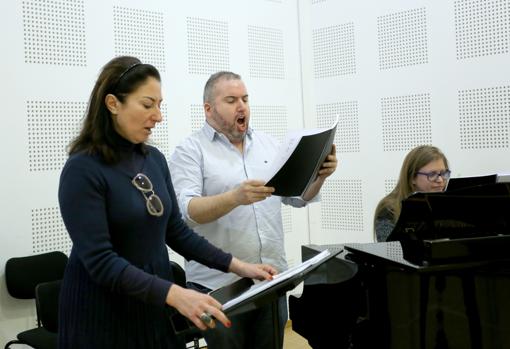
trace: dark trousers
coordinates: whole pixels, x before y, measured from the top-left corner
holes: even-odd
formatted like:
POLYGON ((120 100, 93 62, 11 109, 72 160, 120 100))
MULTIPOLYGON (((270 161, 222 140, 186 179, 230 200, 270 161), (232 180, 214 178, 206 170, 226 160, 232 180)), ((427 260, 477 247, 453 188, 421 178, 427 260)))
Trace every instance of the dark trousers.
MULTIPOLYGON (((227 328, 217 321, 215 329, 209 329, 203 332, 204 337, 207 343, 208 349, 266 349, 274 347, 274 330, 272 312, 272 304, 241 314, 229 317, 232 323, 231 327, 227 328)), ((283 296, 278 299, 278 305, 280 332, 280 343, 279 348, 283 348, 283 338, 285 325, 288 317, 286 297, 283 296)), ((189 282, 186 287, 205 293, 212 291, 201 285, 189 282)))

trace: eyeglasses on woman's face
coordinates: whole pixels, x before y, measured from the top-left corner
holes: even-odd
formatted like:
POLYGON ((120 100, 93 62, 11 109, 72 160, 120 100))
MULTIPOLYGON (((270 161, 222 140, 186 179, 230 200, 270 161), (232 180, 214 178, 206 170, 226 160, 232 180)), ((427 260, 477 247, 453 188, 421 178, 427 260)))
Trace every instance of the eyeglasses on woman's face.
POLYGON ((139 173, 132 179, 132 184, 139 190, 140 190, 146 201, 146 206, 149 213, 154 216, 158 216, 158 217, 163 215, 164 209, 161 199, 155 194, 153 190, 153 186, 149 178, 145 174, 139 173))
POLYGON ((443 171, 438 171, 440 172, 435 171, 427 172, 418 172, 415 174, 419 175, 423 175, 427 177, 428 181, 433 182, 437 182, 441 176, 443 181, 447 181, 450 178, 451 172, 450 170, 445 170, 443 171))

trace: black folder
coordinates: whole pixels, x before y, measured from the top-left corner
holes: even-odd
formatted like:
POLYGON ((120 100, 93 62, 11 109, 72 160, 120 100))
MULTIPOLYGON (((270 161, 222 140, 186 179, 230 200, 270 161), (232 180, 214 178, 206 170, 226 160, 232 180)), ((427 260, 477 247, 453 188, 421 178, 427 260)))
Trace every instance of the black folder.
POLYGON ((312 182, 316 179, 322 164, 331 150, 335 135, 338 119, 332 128, 311 134, 305 134, 301 135, 298 143, 288 159, 283 165, 265 185, 276 188, 272 195, 287 197, 298 196, 302 196, 306 191, 312 182))

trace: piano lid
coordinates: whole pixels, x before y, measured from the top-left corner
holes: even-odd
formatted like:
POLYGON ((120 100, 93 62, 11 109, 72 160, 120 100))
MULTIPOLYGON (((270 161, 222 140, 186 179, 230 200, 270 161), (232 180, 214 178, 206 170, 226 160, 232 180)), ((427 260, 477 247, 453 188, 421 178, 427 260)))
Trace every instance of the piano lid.
MULTIPOLYGON (((416 193, 402 201, 402 211, 395 227, 387 241, 401 241, 405 259, 411 260, 415 263, 426 262, 433 263, 437 259, 445 260, 449 258, 448 249, 451 250, 451 258, 476 258, 478 252, 474 245, 480 243, 480 239, 489 238, 483 258, 491 258, 490 247, 503 242, 507 248, 510 232, 510 183, 495 183, 493 184, 473 186, 455 190, 437 193, 416 193), (462 246, 452 243, 451 240, 462 242, 462 246), (441 249, 440 255, 433 252, 441 249), (446 251, 443 245, 449 245, 446 251), (501 240, 497 237, 506 237, 501 240)), ((502 257, 495 254, 491 257, 497 258, 502 257)))

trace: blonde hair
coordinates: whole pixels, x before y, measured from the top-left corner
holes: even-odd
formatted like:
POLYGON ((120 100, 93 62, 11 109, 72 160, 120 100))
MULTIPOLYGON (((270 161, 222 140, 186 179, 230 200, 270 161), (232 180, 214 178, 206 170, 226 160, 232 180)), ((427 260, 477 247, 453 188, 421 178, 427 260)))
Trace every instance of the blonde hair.
POLYGON ((385 209, 390 212, 393 219, 393 223, 395 223, 400 215, 402 206, 401 202, 414 192, 414 188, 413 181, 419 170, 431 162, 438 160, 443 160, 447 170, 449 167, 448 162, 445 156, 437 147, 429 145, 422 145, 414 148, 407 154, 403 162, 397 184, 394 189, 379 202, 376 208, 374 218, 374 233, 375 231, 375 225, 377 218, 385 209))

